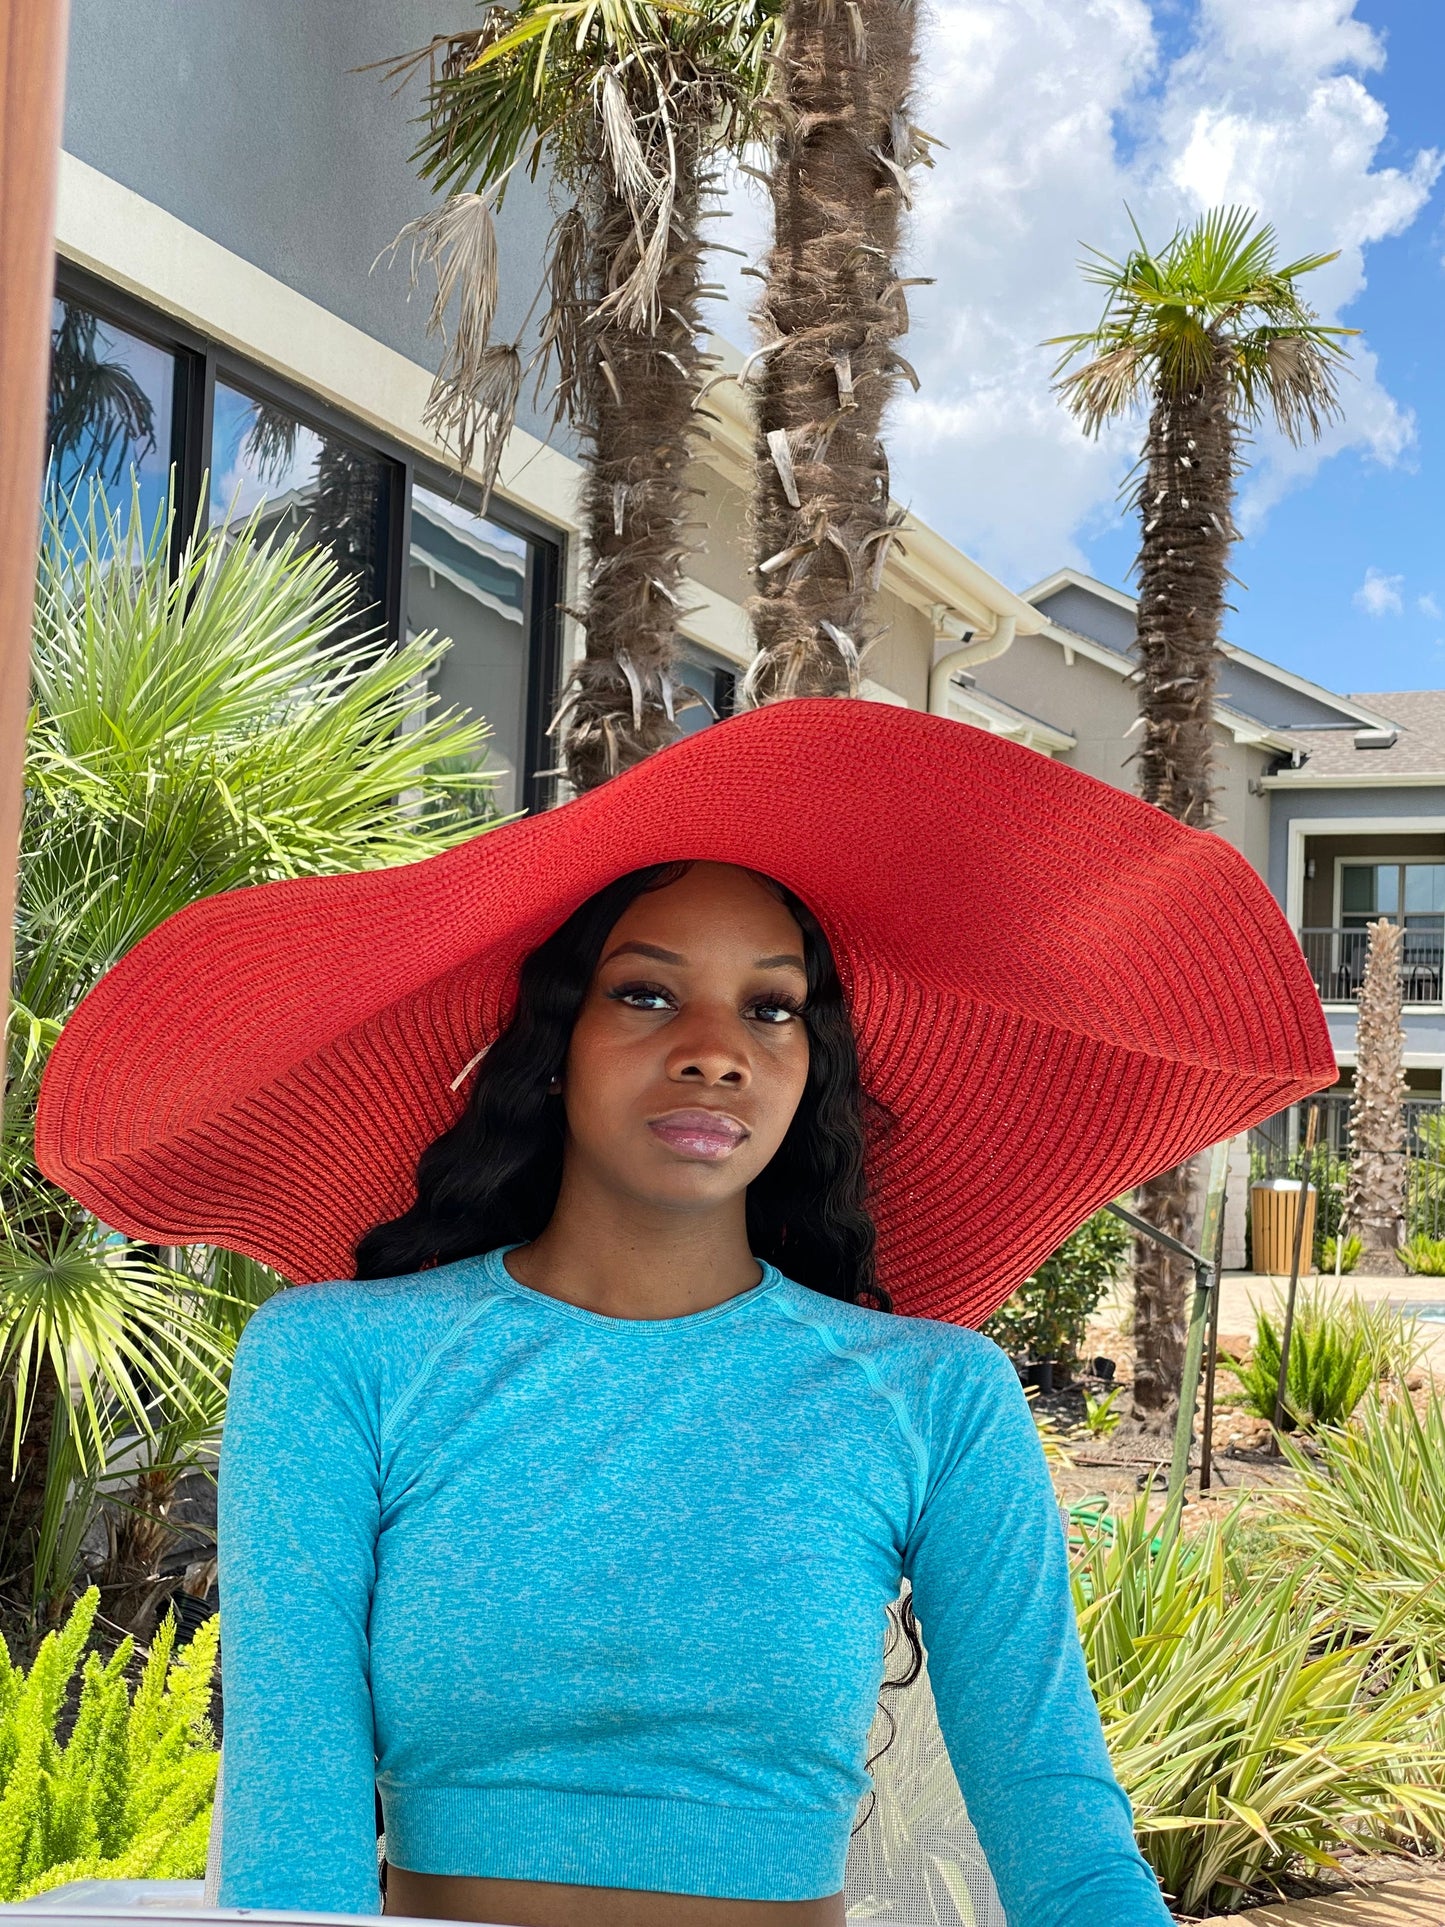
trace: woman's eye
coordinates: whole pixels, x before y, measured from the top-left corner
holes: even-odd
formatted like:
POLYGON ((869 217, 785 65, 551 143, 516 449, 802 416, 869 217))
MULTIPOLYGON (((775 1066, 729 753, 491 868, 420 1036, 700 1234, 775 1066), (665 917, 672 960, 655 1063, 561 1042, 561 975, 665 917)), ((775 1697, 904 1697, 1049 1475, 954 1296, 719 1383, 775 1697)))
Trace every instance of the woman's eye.
POLYGON ((668 993, 655 986, 635 985, 624 985, 610 993, 614 999, 624 1003, 631 1008, 646 1010, 656 1010, 669 1008, 672 1001, 668 993))
POLYGON ((789 1003, 764 1000, 752 1004, 752 1012, 769 1025, 783 1025, 798 1017, 801 1013, 797 1007, 789 1003))

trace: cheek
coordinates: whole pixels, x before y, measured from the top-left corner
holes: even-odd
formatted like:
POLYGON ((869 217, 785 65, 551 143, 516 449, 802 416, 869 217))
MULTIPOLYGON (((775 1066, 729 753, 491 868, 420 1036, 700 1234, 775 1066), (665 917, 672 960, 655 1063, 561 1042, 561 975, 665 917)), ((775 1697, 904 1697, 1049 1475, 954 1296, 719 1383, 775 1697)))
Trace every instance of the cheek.
POLYGON ((605 1131, 615 1119, 628 1111, 635 1089, 647 1083, 656 1074, 647 1052, 625 1047, 621 1040, 609 1034, 606 1024, 589 1022, 585 1012, 574 1029, 563 1075, 567 1116, 575 1135, 590 1135, 589 1126, 605 1131))

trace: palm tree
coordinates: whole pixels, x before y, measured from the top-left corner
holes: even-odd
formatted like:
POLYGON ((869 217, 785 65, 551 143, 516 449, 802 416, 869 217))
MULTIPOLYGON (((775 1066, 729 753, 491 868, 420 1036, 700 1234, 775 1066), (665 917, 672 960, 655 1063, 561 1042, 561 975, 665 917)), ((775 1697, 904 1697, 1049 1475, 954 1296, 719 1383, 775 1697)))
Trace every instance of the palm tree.
POLYGON ((1402 1016, 1402 967, 1403 933, 1400 925, 1383 918, 1370 924, 1366 965, 1358 1003, 1357 1063, 1350 1114, 1350 1166, 1341 1236, 1353 1231, 1361 1240, 1363 1270, 1388 1274, 1400 1270, 1399 1247, 1406 1203, 1406 1165, 1404 1035, 1402 1016))
MULTIPOLYGON (((1210 211, 1152 252, 1135 227, 1136 245, 1121 262, 1091 250, 1082 273, 1105 292, 1104 313, 1094 330, 1057 339, 1061 396, 1090 435, 1147 406, 1148 428, 1129 501, 1141 518, 1137 634, 1142 742, 1138 753, 1140 794, 1184 822, 1203 829, 1213 825, 1213 700, 1232 543, 1235 488, 1248 432, 1267 417, 1296 445, 1317 437, 1338 408, 1337 378, 1351 330, 1319 323, 1298 284, 1336 255, 1312 255, 1280 266, 1274 230, 1245 208, 1210 211)), ((1178 1397, 1183 1355, 1188 1268, 1157 1245, 1141 1243, 1136 1254, 1134 1415, 1149 1424, 1166 1418, 1178 1397)), ((1193 1189, 1187 1167, 1155 1179, 1140 1192, 1140 1214, 1177 1237, 1187 1233, 1193 1189)))
POLYGON ((758 703, 796 695, 858 694, 860 658, 870 638, 870 611, 898 519, 891 507, 888 463, 880 434, 885 409, 901 378, 918 381, 895 345, 908 328, 907 285, 896 264, 903 210, 911 204, 909 170, 929 158, 929 139, 911 122, 909 99, 915 68, 917 9, 913 0, 787 0, 777 76, 768 105, 773 128, 770 180, 775 229, 759 308, 756 522, 758 592, 751 607, 759 648, 744 685, 744 697, 758 703))
POLYGON ((41 1175, 33 1160, 34 1101, 47 1052, 75 1003, 109 965, 175 909, 216 891, 287 875, 369 868, 426 855, 478 828, 467 799, 486 778, 455 769, 480 750, 486 725, 450 714, 418 714, 417 690, 446 647, 428 636, 393 650, 351 635, 352 589, 327 555, 263 535, 259 512, 245 526, 198 530, 172 571, 169 519, 144 528, 134 483, 127 521, 113 513, 100 489, 49 516, 39 575, 0 1173, 0 1602, 21 1621, 58 1606, 79 1566, 82 1538, 102 1511, 119 1525, 110 1579, 141 1602, 158 1575, 133 1568, 165 1542, 164 1512, 176 1479, 217 1436, 229 1355, 248 1307, 276 1282, 243 1262, 200 1253, 172 1263, 114 1237, 41 1175))
POLYGON ((489 9, 481 26, 390 64, 394 76, 432 59, 427 131, 416 155, 424 179, 455 190, 441 207, 402 231, 413 239, 412 268, 434 264, 439 285, 431 322, 439 331, 451 296, 460 296, 459 313, 429 403, 428 420, 467 467, 475 455, 490 486, 528 372, 551 382, 555 418, 573 422, 586 448, 583 514, 588 559, 578 617, 586 631, 586 657, 574 671, 557 718, 565 773, 579 791, 594 786, 677 736, 676 710, 690 699, 673 676, 686 561, 695 546, 689 466, 705 420, 697 407, 711 362, 703 347, 704 207, 720 154, 752 139, 780 0, 518 0, 489 9), (525 364, 522 341, 493 342, 498 266, 492 215, 519 164, 535 175, 545 161, 566 199, 546 247, 546 308, 538 346, 525 364))

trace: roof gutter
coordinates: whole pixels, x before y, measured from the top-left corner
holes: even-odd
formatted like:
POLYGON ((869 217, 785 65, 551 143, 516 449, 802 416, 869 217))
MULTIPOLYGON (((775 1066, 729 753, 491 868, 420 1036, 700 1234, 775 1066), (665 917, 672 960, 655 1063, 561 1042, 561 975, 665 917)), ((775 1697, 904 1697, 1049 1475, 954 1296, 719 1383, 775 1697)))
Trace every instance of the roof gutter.
POLYGON ((959 671, 994 659, 1006 652, 1014 640, 1018 618, 1011 614, 999 614, 989 636, 981 640, 971 640, 948 652, 931 669, 929 685, 929 713, 946 716, 950 681, 959 671))

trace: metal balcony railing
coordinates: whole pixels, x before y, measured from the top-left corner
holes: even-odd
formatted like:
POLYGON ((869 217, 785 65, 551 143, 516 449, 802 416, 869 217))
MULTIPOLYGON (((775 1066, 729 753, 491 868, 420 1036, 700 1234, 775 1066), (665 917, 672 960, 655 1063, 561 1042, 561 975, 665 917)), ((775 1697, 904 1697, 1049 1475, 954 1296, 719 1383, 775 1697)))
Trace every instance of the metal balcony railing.
MULTIPOLYGON (((1368 930, 1353 928, 1303 928, 1298 933, 1304 955, 1319 994, 1324 1002, 1352 1002, 1358 999, 1368 952, 1368 930)), ((1406 1005, 1437 1004, 1445 993, 1445 936, 1439 929, 1413 929, 1406 924, 1400 972, 1402 999, 1406 1005)))

